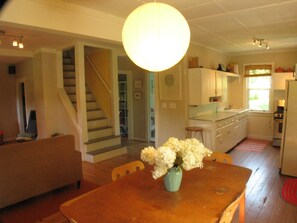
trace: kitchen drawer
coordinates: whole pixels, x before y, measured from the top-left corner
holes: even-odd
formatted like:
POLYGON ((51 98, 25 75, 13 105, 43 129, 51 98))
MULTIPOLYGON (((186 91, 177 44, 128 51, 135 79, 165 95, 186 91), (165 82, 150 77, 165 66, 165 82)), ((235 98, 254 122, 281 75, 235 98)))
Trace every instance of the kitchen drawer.
POLYGON ((215 124, 216 129, 219 129, 231 124, 233 124, 235 122, 235 118, 232 117, 230 118, 219 121, 218 120, 215 124))

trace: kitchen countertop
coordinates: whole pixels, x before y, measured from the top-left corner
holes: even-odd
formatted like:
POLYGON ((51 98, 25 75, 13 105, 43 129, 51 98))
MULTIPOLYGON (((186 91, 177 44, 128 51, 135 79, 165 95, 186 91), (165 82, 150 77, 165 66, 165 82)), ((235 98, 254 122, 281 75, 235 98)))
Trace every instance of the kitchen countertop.
POLYGON ((203 115, 195 116, 189 119, 193 120, 210 121, 218 121, 226 119, 234 116, 247 111, 250 109, 231 109, 229 110, 225 110, 217 112, 207 114, 203 115))

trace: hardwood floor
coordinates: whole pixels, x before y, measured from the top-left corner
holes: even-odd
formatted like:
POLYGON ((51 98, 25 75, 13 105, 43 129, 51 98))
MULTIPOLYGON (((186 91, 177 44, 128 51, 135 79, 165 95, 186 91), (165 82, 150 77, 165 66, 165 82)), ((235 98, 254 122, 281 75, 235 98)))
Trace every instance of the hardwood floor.
MULTIPOLYGON (((246 223, 297 223, 297 206, 291 205, 282 200, 281 195, 281 190, 283 183, 287 177, 279 174, 279 159, 280 149, 269 145, 263 150, 259 152, 234 149, 228 153, 233 157, 233 161, 235 165, 243 166, 251 169, 253 172, 247 185, 246 198, 246 211, 245 217, 246 223)), ((111 170, 115 167, 134 160, 139 159, 141 149, 149 145, 145 143, 133 141, 128 143, 128 153, 118 157, 94 164, 83 162, 83 175, 84 179, 100 185, 112 182, 111 177, 111 170)), ((58 213, 39 222, 55 223, 66 222, 61 214, 58 213)), ((238 222, 238 213, 236 212, 234 217, 232 223, 238 222)))
POLYGON ((282 185, 287 177, 279 174, 279 163, 280 149, 271 146, 267 146, 266 149, 260 152, 244 151, 233 149, 230 153, 234 160, 235 165, 243 166, 249 168, 253 171, 252 175, 247 185, 246 200, 246 222, 249 223, 293 223, 297 222, 297 207, 289 204, 282 200, 281 193, 282 185))

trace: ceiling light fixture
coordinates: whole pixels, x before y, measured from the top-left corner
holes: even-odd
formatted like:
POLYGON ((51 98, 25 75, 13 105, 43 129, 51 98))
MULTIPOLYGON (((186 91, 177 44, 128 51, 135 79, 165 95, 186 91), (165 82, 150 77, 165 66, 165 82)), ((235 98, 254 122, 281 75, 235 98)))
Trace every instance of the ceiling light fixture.
POLYGON ((135 64, 144 69, 155 72, 163 71, 177 64, 184 56, 189 46, 190 38, 190 30, 187 21, 179 11, 172 6, 162 3, 153 2, 151 3, 147 3, 135 9, 127 18, 123 27, 122 34, 122 39, 125 51, 129 57, 135 64))
POLYGON ((24 46, 22 39, 24 37, 21 36, 20 40, 18 45, 21 50, 22 48, 23 50, 24 46))
POLYGON ((18 46, 18 42, 15 38, 12 43, 12 44, 14 47, 18 46))
MULTIPOLYGON (((17 47, 17 46, 21 49, 25 48, 24 47, 23 40, 22 42, 23 36, 19 36, 10 34, 7 34, 4 30, 0 30, 0 36, 6 38, 6 37, 14 39, 12 41, 12 46, 17 47)), ((2 43, 4 42, 2 37, 2 43)))
POLYGON ((263 39, 253 38, 253 43, 251 44, 256 45, 258 45, 258 47, 262 47, 263 45, 264 43, 267 50, 271 47, 269 47, 269 43, 263 39))
POLYGON ((268 50, 270 48, 268 43, 266 43, 266 49, 268 50))

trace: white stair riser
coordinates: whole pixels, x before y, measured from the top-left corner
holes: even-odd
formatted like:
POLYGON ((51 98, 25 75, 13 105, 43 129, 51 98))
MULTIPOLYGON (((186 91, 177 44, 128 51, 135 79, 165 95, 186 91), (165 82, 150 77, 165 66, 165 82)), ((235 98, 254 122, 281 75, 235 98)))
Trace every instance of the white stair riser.
MULTIPOLYGON (((76 91, 76 86, 75 85, 69 86, 71 85, 68 85, 64 86, 65 91, 68 93, 75 93, 76 91)), ((86 93, 91 94, 91 91, 87 89, 86 88, 86 93)))
POLYGON ((107 119, 99 119, 101 120, 96 120, 88 121, 87 123, 88 129, 97 128, 108 126, 109 124, 107 119))
POLYGON ((125 147, 121 147, 121 148, 104 153, 95 155, 91 155, 87 154, 86 155, 85 157, 88 162, 94 163, 109 159, 115 157, 122 155, 127 153, 127 148, 125 147))
POLYGON ((110 147, 118 145, 122 144, 121 143, 121 139, 120 137, 116 137, 116 138, 109 139, 97 142, 91 144, 87 144, 87 152, 94 151, 100 149, 107 148, 105 147, 110 147))
POLYGON ((64 85, 76 85, 76 80, 73 78, 64 78, 64 85))
POLYGON ((100 109, 100 106, 96 103, 98 102, 87 102, 86 106, 87 104, 87 110, 94 109, 100 109))
POLYGON ((63 75, 64 79, 65 77, 70 78, 75 78, 75 72, 73 71, 65 71, 64 73, 63 71, 63 75))
POLYGON ((63 58, 63 64, 71 64, 72 63, 71 58, 63 58))
POLYGON ((68 95, 71 101, 71 102, 75 102, 76 100, 76 95, 71 95, 73 94, 69 95, 68 95))
POLYGON ((87 88, 86 87, 86 92, 85 90, 86 94, 92 94, 91 90, 87 88))
POLYGON ((76 93, 76 86, 65 86, 64 88, 67 93, 76 93))
MULTIPOLYGON (((87 110, 100 109, 101 109, 99 105, 98 106, 97 102, 88 102, 86 103, 87 109, 87 110)), ((73 103, 76 108, 76 104, 78 103, 73 103)))
POLYGON ((88 136, 89 140, 96 139, 96 138, 100 138, 110 136, 114 135, 113 134, 112 128, 108 128, 106 129, 97 130, 89 132, 88 131, 88 136))
POLYGON ((91 94, 86 94, 86 101, 94 101, 95 100, 93 95, 91 94))
POLYGON ((94 119, 103 118, 105 117, 103 111, 101 110, 96 110, 94 111, 87 111, 87 118, 90 119, 94 119))
POLYGON ((63 71, 74 71, 75 69, 75 65, 63 65, 63 71))

